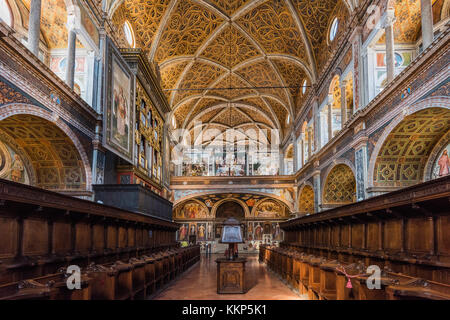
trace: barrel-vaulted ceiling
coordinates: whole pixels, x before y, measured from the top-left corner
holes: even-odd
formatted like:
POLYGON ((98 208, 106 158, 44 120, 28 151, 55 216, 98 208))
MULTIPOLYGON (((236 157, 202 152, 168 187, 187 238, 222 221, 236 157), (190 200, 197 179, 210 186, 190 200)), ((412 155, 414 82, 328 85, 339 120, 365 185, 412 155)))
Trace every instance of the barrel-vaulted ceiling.
POLYGON ((164 91, 174 113, 178 128, 192 129, 195 121, 202 121, 204 129, 211 128, 223 131, 228 128, 279 129, 282 133, 286 133, 289 121, 295 118, 308 92, 303 93, 301 86, 306 82, 308 86, 315 82, 335 45, 328 37, 330 26, 336 16, 339 20, 338 35, 334 41, 338 41, 352 10, 354 0, 153 0, 117 0, 110 3, 109 14, 120 35, 123 23, 128 20, 134 31, 136 45, 147 52, 150 60, 160 68, 162 89, 185 89, 164 91), (225 90, 230 87, 239 89, 225 90))

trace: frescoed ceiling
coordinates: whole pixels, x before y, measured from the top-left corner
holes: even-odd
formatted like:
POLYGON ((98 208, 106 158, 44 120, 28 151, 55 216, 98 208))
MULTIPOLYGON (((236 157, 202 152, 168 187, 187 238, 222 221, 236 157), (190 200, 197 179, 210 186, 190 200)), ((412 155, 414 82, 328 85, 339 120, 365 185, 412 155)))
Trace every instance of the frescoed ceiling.
MULTIPOLYGON (((67 48, 68 34, 67 25, 67 17, 66 0, 46 0, 41 3, 42 8, 41 13, 41 30, 47 45, 49 49, 58 49, 67 48)), ((23 13, 22 20, 28 25, 28 18, 31 0, 19 0, 24 4, 27 11, 23 13)), ((82 47, 81 43, 77 40, 77 47, 82 47)))
MULTIPOLYGON (((420 0, 393 0, 393 4, 395 11, 394 36, 394 40, 396 44, 403 44, 414 43, 421 37, 421 7, 420 0)), ((433 12, 436 8, 441 6, 442 0, 432 0, 433 12)), ((379 43, 385 43, 385 37, 384 35, 380 38, 379 43)))
POLYGON ((128 20, 133 28, 137 47, 145 49, 151 62, 159 66, 162 87, 174 113, 177 128, 193 129, 193 121, 203 121, 203 129, 213 128, 223 132, 228 128, 278 129, 286 134, 288 119, 293 120, 306 95, 301 94, 301 85, 307 80, 308 85, 314 84, 335 45, 328 40, 328 31, 335 16, 340 20, 336 42, 344 31, 350 15, 349 7, 344 0, 161 0, 157 1, 141 0, 117 0, 108 2, 108 13, 120 35, 123 23, 128 20))
POLYGON ((35 172, 36 176, 36 185, 42 188, 53 190, 85 190, 86 186, 86 178, 84 169, 81 158, 76 148, 68 136, 55 125, 48 121, 38 117, 30 115, 15 115, 1 121, 0 128, 0 138, 9 137, 25 153, 35 172))

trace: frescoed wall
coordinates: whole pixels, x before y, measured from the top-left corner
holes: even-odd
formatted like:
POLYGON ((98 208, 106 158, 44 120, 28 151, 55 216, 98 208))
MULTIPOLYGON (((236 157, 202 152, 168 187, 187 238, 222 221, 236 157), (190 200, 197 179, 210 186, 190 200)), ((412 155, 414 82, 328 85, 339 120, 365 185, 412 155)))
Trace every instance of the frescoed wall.
POLYGON ((196 197, 180 203, 173 208, 173 219, 181 225, 178 234, 177 241, 187 241, 190 235, 195 235, 198 242, 203 243, 211 243, 220 247, 218 243, 222 230, 222 223, 227 217, 232 216, 236 218, 242 223, 245 241, 243 245, 244 250, 253 251, 258 249, 260 244, 265 243, 278 243, 284 239, 284 233, 280 228, 279 224, 288 219, 291 213, 290 209, 280 200, 262 195, 247 193, 220 193, 218 194, 209 194, 196 197))
POLYGON ((30 166, 25 164, 26 162, 24 155, 16 151, 9 145, 5 143, 0 140, 0 178, 9 180, 25 184, 30 184, 30 179, 29 172, 33 170, 30 166))

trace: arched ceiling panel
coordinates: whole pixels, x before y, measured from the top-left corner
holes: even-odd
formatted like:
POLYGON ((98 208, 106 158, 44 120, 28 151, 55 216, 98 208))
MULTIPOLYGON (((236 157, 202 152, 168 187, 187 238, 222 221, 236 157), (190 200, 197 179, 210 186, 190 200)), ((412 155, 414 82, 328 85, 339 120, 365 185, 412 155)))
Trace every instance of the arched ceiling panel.
POLYGON ((246 4, 253 1, 254 0, 205 0, 205 2, 212 4, 212 5, 220 10, 227 15, 231 17, 233 15, 241 8, 246 4))
POLYGON ((328 46, 323 47, 323 42, 327 39, 330 21, 334 19, 336 13, 334 11, 337 6, 345 6, 341 0, 323 0, 319 1, 311 0, 292 0, 292 1, 297 13, 305 26, 306 31, 316 59, 316 64, 320 54, 320 50, 326 50, 328 46))
POLYGON ((374 183, 375 186, 402 187, 418 183, 423 180, 424 170, 425 165, 433 148, 443 135, 450 131, 450 112, 448 109, 436 108, 430 108, 422 110, 407 117, 395 127, 386 139, 376 158, 375 169, 373 173, 374 183))
POLYGON ((185 119, 185 115, 191 111, 194 107, 197 102, 198 102, 199 98, 197 98, 188 101, 175 110, 174 115, 177 122, 177 128, 183 127, 183 123, 185 119))
POLYGON ((299 57, 306 57, 306 49, 300 33, 289 10, 284 1, 267 1, 244 15, 237 20, 237 23, 241 25, 262 47, 266 53, 278 53, 287 54, 299 57))
MULTIPOLYGON (((303 69, 298 65, 288 60, 274 59, 274 62, 281 74, 286 83, 289 87, 290 93, 295 103, 298 98, 302 98, 302 88, 300 87, 303 83, 305 79, 307 80, 309 85, 311 83, 311 79, 309 79, 303 69)), ((297 109, 295 113, 296 115, 298 110, 297 109)), ((297 102, 295 105, 299 105, 297 102)))
POLYGON ((256 92, 249 87, 246 83, 233 74, 227 74, 221 81, 214 86, 214 88, 219 88, 216 90, 208 90, 207 93, 209 95, 214 95, 222 97, 225 99, 234 99, 238 97, 253 94, 256 92), (247 88, 249 89, 231 90, 224 90, 224 88, 230 88, 228 87, 235 88, 247 88))
MULTIPOLYGON (((223 73, 223 70, 219 67, 201 62, 195 62, 180 84, 180 87, 184 89, 201 89, 205 86, 209 86, 213 81, 223 73)), ((176 103, 191 95, 194 95, 202 92, 204 90, 184 90, 180 91, 177 91, 173 102, 176 103)))
POLYGON ((123 3, 124 7, 128 14, 128 18, 135 28, 135 36, 140 39, 142 47, 148 50, 150 48, 162 20, 167 9, 169 2, 165 1, 132 0, 125 0, 123 3))
MULTIPOLYGON (((175 87, 176 83, 177 80, 187 65, 189 61, 181 61, 166 65, 160 70, 161 78, 161 85, 163 89, 170 89, 175 87)), ((171 99, 170 98, 172 91, 164 91, 167 98, 167 99, 171 99)))
POLYGON ((226 26, 219 34, 205 49, 200 56, 214 60, 226 67, 231 68, 249 59, 260 55, 259 50, 245 37, 234 27, 226 26))
POLYGON ((30 115, 15 115, 0 121, 0 137, 8 136, 12 138, 16 144, 24 150, 30 160, 36 174, 37 186, 45 189, 58 190, 86 190, 86 181, 85 170, 83 166, 81 157, 73 143, 67 135, 55 125, 44 119, 30 115))
MULTIPOLYGON (((324 66, 334 47, 326 42, 330 22, 335 15, 344 20, 350 16, 343 0, 306 1, 294 0, 161 0, 156 1, 140 0, 124 0, 121 4, 117 1, 110 5, 109 17, 115 9, 121 17, 112 23, 122 24, 125 18, 129 20, 134 30, 138 46, 147 51, 151 62, 160 65, 162 85, 165 91, 176 118, 185 127, 203 111, 220 103, 230 101, 248 103, 261 109, 261 113, 253 112, 247 113, 254 122, 270 124, 284 128, 287 115, 293 116, 299 111, 294 106, 304 106, 298 100, 307 96, 298 94, 300 89, 288 87, 301 86, 305 78, 312 85, 317 77, 317 65, 324 66), (219 90, 227 87, 240 88, 231 90, 219 90), (189 97, 195 97, 195 102, 189 102, 189 97), (266 114, 271 120, 262 121, 266 114), (250 96, 253 101, 242 101, 250 96)), ((235 113, 248 112, 248 108, 241 108, 235 113)))
POLYGON ((170 58, 178 56, 191 55, 195 54, 197 50, 208 37, 223 21, 220 17, 195 3, 188 0, 179 1, 176 8, 172 13, 167 22, 166 27, 162 33, 156 50, 155 61, 160 63, 170 58))
POLYGON ((253 105, 257 107, 264 113, 269 116, 272 121, 276 123, 275 119, 276 115, 274 112, 273 116, 271 110, 267 105, 261 98, 256 97, 252 98, 250 97, 248 98, 242 99, 235 101, 237 102, 241 102, 246 104, 253 105))
POLYGON ((243 113, 239 112, 237 108, 224 108, 221 112, 217 114, 217 116, 212 119, 212 121, 221 124, 223 124, 229 127, 234 127, 244 123, 247 123, 251 122, 251 119, 243 113))
POLYGON ((275 88, 281 86, 278 76, 268 63, 267 65, 266 59, 262 59, 262 60, 251 64, 247 64, 236 70, 237 73, 254 86, 259 87, 258 92, 262 94, 266 94, 275 96, 285 103, 287 109, 289 109, 289 98, 286 94, 285 90, 280 88, 275 88), (268 88, 260 88, 262 87, 270 87, 268 88))

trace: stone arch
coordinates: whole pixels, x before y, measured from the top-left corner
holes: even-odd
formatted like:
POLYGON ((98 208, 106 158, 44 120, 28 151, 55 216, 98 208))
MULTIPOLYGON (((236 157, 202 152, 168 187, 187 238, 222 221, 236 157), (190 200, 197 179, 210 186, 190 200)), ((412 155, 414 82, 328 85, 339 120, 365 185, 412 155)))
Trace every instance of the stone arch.
MULTIPOLYGON (((28 121, 21 130, 27 130, 36 136, 35 138, 49 147, 50 153, 46 156, 52 156, 52 161, 57 162, 60 166, 58 176, 63 179, 57 182, 48 184, 49 189, 73 193, 92 190, 92 175, 90 162, 85 150, 78 138, 64 121, 55 114, 33 105, 12 103, 0 107, 0 128, 6 124, 10 123, 11 128, 7 130, 3 129, 10 137, 15 138, 14 127, 17 129, 18 124, 26 118, 31 121, 36 128, 32 130, 28 121), (78 179, 75 167, 74 162, 77 162, 80 169, 79 174, 79 182, 74 182, 78 179), (72 160, 73 165, 65 166, 72 160), (67 188, 60 188, 65 185, 67 188), (53 133, 53 137, 48 135, 53 133)), ((32 148, 32 141, 24 141, 30 151, 32 148)), ((45 188, 39 181, 39 177, 37 177, 37 186, 45 188)), ((35 158, 37 162, 40 158, 35 158)))
POLYGON ((299 204, 298 205, 298 211, 302 214, 310 214, 314 213, 314 190, 313 186, 309 183, 305 183, 300 190, 298 200, 299 204))
MULTIPOLYGON (((238 193, 243 194, 241 193, 256 195, 261 195, 267 197, 273 198, 281 202, 287 206, 292 212, 293 208, 293 203, 291 203, 285 199, 277 195, 264 192, 253 191, 253 189, 250 193, 249 191, 244 190, 242 191, 238 191, 234 193, 238 193)), ((200 192, 188 195, 177 200, 175 200, 174 205, 175 206, 186 200, 195 198, 200 197, 204 195, 223 194, 228 194, 231 192, 226 192, 222 191, 212 190, 213 191, 200 192)))
POLYGON ((398 114, 387 126, 378 140, 370 157, 368 173, 368 188, 377 188, 394 189, 418 183, 424 179, 425 164, 431 153, 433 148, 442 136, 449 130, 450 112, 450 98, 446 97, 431 97, 418 102, 398 114))
POLYGON ((238 199, 234 198, 225 198, 215 203, 211 210, 211 216, 217 219, 217 212, 219 208, 222 205, 228 202, 233 202, 238 204, 242 209, 244 214, 242 218, 243 219, 247 218, 250 214, 248 206, 242 201, 238 199))
POLYGON ((348 164, 342 162, 336 164, 329 169, 325 181, 322 194, 322 201, 324 205, 340 205, 355 202, 356 198, 356 181, 354 171, 348 164))

